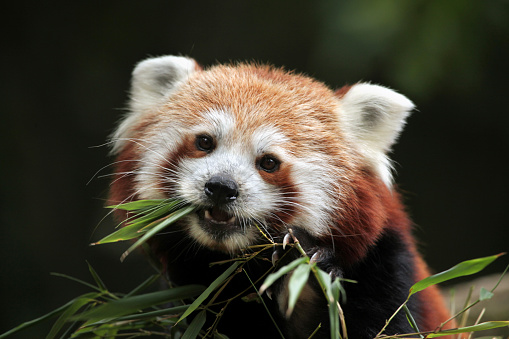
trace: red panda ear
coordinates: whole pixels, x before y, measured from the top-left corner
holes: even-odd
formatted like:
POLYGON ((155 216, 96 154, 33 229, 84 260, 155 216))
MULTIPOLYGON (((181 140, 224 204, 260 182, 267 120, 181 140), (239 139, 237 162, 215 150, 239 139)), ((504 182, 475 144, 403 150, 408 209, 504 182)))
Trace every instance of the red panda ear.
POLYGON ((142 61, 137 64, 132 74, 130 95, 129 112, 124 118, 113 135, 113 153, 120 151, 124 144, 126 139, 130 137, 130 130, 138 121, 143 112, 155 110, 163 103, 170 98, 173 93, 196 71, 201 67, 191 58, 175 56, 162 56, 164 57, 150 58, 142 61))
POLYGON ((360 151, 368 162, 387 185, 391 185, 391 164, 387 154, 397 139, 414 105, 408 98, 385 87, 364 83, 360 83, 349 87, 345 87, 337 92, 341 105, 340 118, 346 125, 347 133, 351 135, 359 146, 360 151))

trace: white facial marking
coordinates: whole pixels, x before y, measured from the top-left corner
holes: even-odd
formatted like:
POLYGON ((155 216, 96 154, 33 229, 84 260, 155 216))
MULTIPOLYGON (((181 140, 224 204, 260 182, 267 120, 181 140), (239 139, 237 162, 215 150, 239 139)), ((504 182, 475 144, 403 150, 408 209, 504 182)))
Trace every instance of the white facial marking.
POLYGON ((131 141, 137 143, 140 147, 142 151, 142 157, 140 160, 140 166, 138 174, 135 178, 135 187, 139 195, 140 199, 159 199, 168 198, 160 188, 160 183, 168 178, 170 169, 162 167, 168 160, 169 155, 175 151, 183 138, 182 127, 176 122, 169 127, 150 137, 151 142, 131 141))
POLYGON ((132 83, 130 92, 130 110, 125 116, 112 137, 114 144, 112 151, 115 154, 121 150, 132 136, 132 130, 140 121, 144 113, 151 111, 157 111, 180 86, 188 80, 191 75, 195 72, 196 62, 192 59, 184 57, 170 56, 164 56, 157 58, 149 58, 138 63, 132 74, 132 83))
POLYGON ((287 206, 294 208, 290 226, 299 227, 316 236, 328 235, 332 208, 339 191, 338 182, 344 175, 329 163, 328 156, 311 152, 299 159, 292 150, 292 136, 286 135, 275 126, 268 124, 247 133, 248 126, 241 126, 227 109, 209 111, 204 113, 204 122, 186 129, 184 126, 173 125, 151 137, 152 143, 146 143, 141 167, 135 181, 140 198, 144 199, 163 198, 167 196, 157 184, 165 180, 172 180, 175 187, 175 197, 203 208, 212 208, 204 191, 205 184, 213 175, 226 174, 232 178, 238 187, 238 195, 235 201, 228 204, 225 209, 233 218, 242 231, 235 232, 219 241, 215 239, 203 228, 197 215, 189 217, 189 231, 192 237, 205 246, 213 248, 221 248, 230 252, 243 248, 255 242, 261 235, 255 225, 266 230, 271 228, 266 222, 278 214, 285 214, 287 206), (215 148, 208 154, 198 158, 182 158, 174 173, 164 174, 160 164, 165 161, 187 135, 209 134, 215 141, 215 148), (265 181, 260 174, 256 161, 265 154, 270 154, 278 158, 283 165, 290 168, 290 181, 296 192, 289 192, 288 188, 276 186, 265 181))
POLYGON ((344 124, 343 128, 357 147, 363 157, 388 187, 392 187, 391 162, 387 155, 400 133, 410 112, 414 108, 414 104, 406 97, 392 90, 381 86, 361 83, 353 86, 344 96, 341 100, 342 106, 337 113, 338 117, 344 124))
POLYGON ((267 153, 273 153, 282 157, 282 158, 286 158, 288 153, 285 149, 280 146, 289 141, 288 137, 283 134, 276 127, 269 125, 259 127, 253 134, 251 138, 252 138, 252 153, 260 155, 267 153))
POLYGON ((219 140, 223 140, 228 138, 234 131, 236 122, 233 115, 232 115, 225 110, 211 110, 203 114, 203 117, 206 122, 204 125, 198 125, 192 127, 191 131, 196 134, 205 133, 209 134, 215 138, 219 140))

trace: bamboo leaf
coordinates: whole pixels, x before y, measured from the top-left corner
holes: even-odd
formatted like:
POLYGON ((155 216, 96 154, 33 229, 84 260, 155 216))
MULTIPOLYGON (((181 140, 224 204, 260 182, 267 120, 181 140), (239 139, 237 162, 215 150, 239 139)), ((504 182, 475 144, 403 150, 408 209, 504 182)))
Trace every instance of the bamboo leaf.
POLYGON ((102 280, 97 273, 90 264, 90 263, 87 262, 89 270, 91 274, 99 289, 103 292, 107 292, 108 290, 102 280))
POLYGON ((88 295, 93 297, 94 293, 90 293, 74 299, 65 304, 58 308, 38 318, 25 322, 10 330, 0 335, 0 339, 6 338, 13 334, 26 329, 32 326, 36 325, 53 317, 55 317, 61 314, 75 303, 78 299, 82 298, 88 295))
POLYGON ((480 271, 492 262, 502 255, 502 254, 492 256, 470 260, 462 262, 447 270, 437 274, 428 277, 418 282, 411 287, 410 291, 410 295, 423 290, 429 286, 433 285, 459 277, 474 274, 480 271))
POLYGON ((125 297, 129 297, 137 294, 156 282, 159 281, 160 277, 160 274, 154 274, 148 278, 143 282, 128 293, 125 297))
POLYGON ((182 336, 182 339, 193 339, 197 338, 198 335, 206 320, 206 311, 204 310, 200 312, 199 312, 190 324, 182 336))
POLYGON ((268 275, 261 287, 259 293, 261 294, 276 281, 281 277, 294 269, 301 264, 306 262, 310 259, 307 257, 301 257, 297 259, 286 265, 282 267, 276 272, 272 273, 268 275))
POLYGON ((64 274, 52 272, 51 275, 53 276, 65 278, 79 283, 83 285, 91 288, 95 290, 100 291, 100 290, 98 287, 84 281, 77 278, 72 277, 64 274))
POLYGON ((492 321, 470 326, 463 327, 457 329, 445 330, 438 333, 434 333, 427 335, 427 338, 432 338, 450 335, 451 334, 458 334, 462 333, 475 332, 479 331, 492 329, 509 326, 509 321, 492 321))
POLYGON ((189 307, 179 319, 177 323, 181 321, 191 314, 195 310, 201 305, 208 296, 228 278, 238 266, 240 263, 235 261, 231 266, 210 284, 203 292, 189 307))
POLYGON ((92 301, 101 294, 99 293, 88 293, 74 300, 74 301, 60 316, 54 324, 45 339, 53 339, 60 331, 70 318, 84 306, 92 301))
POLYGON ((121 228, 109 235, 96 242, 90 245, 98 245, 102 244, 115 242, 129 240, 140 236, 139 230, 141 230, 146 224, 138 224, 134 225, 128 225, 121 228))
POLYGON ((170 213, 176 210, 177 208, 178 201, 176 201, 171 203, 157 206, 148 209, 134 212, 137 214, 129 221, 129 225, 137 225, 142 223, 147 225, 162 218, 166 216, 170 213))
POLYGON ((339 279, 335 279, 335 281, 331 284, 330 293, 332 299, 329 305, 329 311, 330 329, 331 339, 341 339, 340 330, 340 324, 339 313, 337 305, 339 298, 341 288, 340 284, 339 279))
POLYGON ((304 287, 308 280, 311 266, 306 263, 298 266, 293 272, 290 277, 288 285, 289 291, 288 308, 286 314, 287 318, 291 315, 298 299, 304 287))
POLYGON ((92 244, 93 245, 103 244, 108 243, 128 240, 140 237, 140 232, 145 232, 156 226, 159 220, 163 221, 162 218, 175 209, 176 202, 174 203, 151 209, 149 213, 140 216, 136 215, 128 224, 111 234, 92 244))
MULTIPOLYGON (((92 332, 97 334, 96 331, 102 328, 115 328, 119 329, 126 328, 122 326, 125 324, 134 324, 133 321, 139 321, 137 322, 142 327, 146 327, 147 323, 153 321, 157 322, 162 320, 157 317, 178 314, 186 310, 189 305, 179 306, 153 311, 141 313, 138 313, 117 318, 112 321, 109 319, 101 320, 93 323, 89 323, 83 326, 77 330, 73 333, 73 337, 79 337, 79 335, 92 332), (144 322, 138 322, 141 320, 147 320, 144 322)), ((141 327, 136 325, 130 325, 132 330, 133 326, 141 327)), ((173 319, 173 323, 175 322, 173 319)))
POLYGON ((106 206, 106 208, 115 209, 119 209, 129 211, 133 211, 140 210, 152 207, 159 205, 173 202, 172 200, 166 199, 149 199, 145 200, 140 200, 124 203, 122 204, 106 206))
MULTIPOLYGON (((406 317, 412 327, 413 330, 417 333, 421 332, 420 331, 418 326, 413 316, 410 311, 410 310, 406 304, 404 304, 403 309, 406 315, 406 317)), ((419 334, 420 339, 425 337, 421 334, 419 334)))
POLYGON ((127 255, 131 253, 135 249, 147 241, 151 237, 169 225, 188 214, 192 212, 196 208, 193 206, 188 206, 174 212, 166 219, 148 231, 126 251, 125 251, 121 257, 121 261, 123 261, 127 255))
POLYGON ((194 285, 189 285, 187 286, 177 287, 166 290, 128 297, 127 297, 109 302, 76 316, 75 320, 86 320, 90 323, 104 319, 116 318, 130 314, 146 308, 166 303, 171 301, 190 298, 199 294, 204 290, 204 286, 194 285))
POLYGON ((327 296, 328 302, 328 303, 333 302, 333 297, 331 293, 331 278, 329 274, 317 267, 316 268, 316 272, 315 276, 324 290, 327 296))

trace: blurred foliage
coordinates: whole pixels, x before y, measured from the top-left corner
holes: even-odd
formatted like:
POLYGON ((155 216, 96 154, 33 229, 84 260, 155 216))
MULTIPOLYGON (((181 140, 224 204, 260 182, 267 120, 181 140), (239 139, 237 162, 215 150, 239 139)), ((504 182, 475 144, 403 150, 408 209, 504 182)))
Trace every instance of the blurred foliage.
POLYGON ((320 2, 321 15, 324 19, 323 29, 318 39, 315 58, 317 65, 322 65, 323 71, 332 74, 342 74, 350 81, 358 81, 359 68, 382 79, 391 79, 393 87, 403 89, 410 97, 426 100, 442 91, 462 93, 469 92, 487 80, 483 67, 493 51, 490 45, 505 42, 509 33, 507 1, 494 1, 486 2, 457 0, 449 1, 359 1, 345 2, 331 1, 320 2))

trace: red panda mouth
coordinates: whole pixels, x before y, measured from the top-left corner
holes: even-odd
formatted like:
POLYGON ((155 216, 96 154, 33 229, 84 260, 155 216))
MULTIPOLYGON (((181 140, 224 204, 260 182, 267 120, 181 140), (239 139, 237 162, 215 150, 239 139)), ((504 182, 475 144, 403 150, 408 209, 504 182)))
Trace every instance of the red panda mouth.
POLYGON ((242 228, 237 224, 237 218, 232 214, 217 207, 211 207, 211 208, 200 210, 198 214, 200 220, 199 225, 210 237, 216 241, 222 241, 229 238, 232 235, 236 233, 242 232, 242 228))
POLYGON ((215 224, 234 224, 236 220, 235 216, 234 216, 229 213, 218 208, 212 207, 214 208, 206 209, 204 212, 204 220, 215 224))

